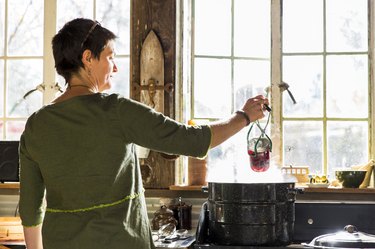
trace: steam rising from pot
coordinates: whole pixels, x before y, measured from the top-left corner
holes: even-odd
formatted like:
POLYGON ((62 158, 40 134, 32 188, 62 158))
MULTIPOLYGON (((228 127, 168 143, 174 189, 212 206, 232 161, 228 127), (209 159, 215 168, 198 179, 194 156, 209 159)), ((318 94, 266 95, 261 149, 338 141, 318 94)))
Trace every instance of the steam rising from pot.
POLYGON ((271 164, 270 168, 264 172, 256 172, 252 171, 247 162, 242 165, 245 169, 244 171, 232 176, 227 173, 226 171, 222 170, 214 169, 211 173, 209 172, 207 180, 209 182, 232 183, 293 183, 297 182, 296 178, 291 175, 282 173, 280 167, 276 166, 275 164, 271 164))

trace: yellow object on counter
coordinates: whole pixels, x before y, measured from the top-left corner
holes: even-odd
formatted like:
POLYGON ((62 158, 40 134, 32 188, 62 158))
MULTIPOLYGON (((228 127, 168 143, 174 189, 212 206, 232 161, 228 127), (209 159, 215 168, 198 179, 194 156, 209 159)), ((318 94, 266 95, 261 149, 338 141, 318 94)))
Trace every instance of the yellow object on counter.
POLYGON ((326 175, 313 175, 312 177, 311 175, 310 182, 311 183, 320 183, 318 184, 325 183, 329 183, 329 181, 326 175))
POLYGON ((195 120, 188 120, 188 125, 192 125, 192 126, 196 125, 196 124, 195 120))

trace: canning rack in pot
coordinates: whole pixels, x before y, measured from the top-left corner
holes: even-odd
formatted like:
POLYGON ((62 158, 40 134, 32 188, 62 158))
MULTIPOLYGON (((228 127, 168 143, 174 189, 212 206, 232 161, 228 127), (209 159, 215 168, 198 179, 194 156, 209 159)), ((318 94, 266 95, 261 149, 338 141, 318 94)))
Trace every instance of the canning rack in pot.
POLYGON ((271 114, 269 112, 267 120, 264 128, 262 128, 258 120, 252 123, 247 134, 247 151, 250 158, 250 166, 253 171, 258 172, 263 172, 269 169, 270 163, 270 154, 272 151, 272 142, 270 138, 266 133, 266 129, 269 123, 270 118, 271 114), (255 124, 260 131, 260 135, 257 137, 251 137, 251 132, 255 124))

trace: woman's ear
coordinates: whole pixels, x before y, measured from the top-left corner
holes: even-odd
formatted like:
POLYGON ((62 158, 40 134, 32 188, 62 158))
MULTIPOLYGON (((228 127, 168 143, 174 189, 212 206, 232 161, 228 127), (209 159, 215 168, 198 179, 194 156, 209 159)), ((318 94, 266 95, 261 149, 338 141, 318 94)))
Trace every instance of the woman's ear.
POLYGON ((89 50, 87 49, 83 52, 82 57, 82 62, 84 65, 88 65, 91 64, 92 54, 93 53, 89 50))

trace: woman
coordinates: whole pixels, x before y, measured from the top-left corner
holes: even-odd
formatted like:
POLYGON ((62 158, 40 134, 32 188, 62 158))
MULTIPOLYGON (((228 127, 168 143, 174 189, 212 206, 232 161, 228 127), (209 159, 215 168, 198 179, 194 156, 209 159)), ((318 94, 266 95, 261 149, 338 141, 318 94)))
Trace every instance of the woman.
POLYGON ((250 123, 264 116, 263 107, 269 101, 262 96, 249 99, 242 108, 227 120, 201 126, 188 126, 174 121, 140 103, 122 97, 116 94, 107 95, 101 92, 110 88, 112 75, 118 71, 114 60, 114 34, 96 22, 88 19, 76 19, 67 23, 52 40, 56 71, 66 79, 67 90, 49 105, 45 106, 29 117, 20 142, 20 214, 24 228, 25 239, 28 249, 59 249, 132 248, 143 249, 154 248, 147 213, 139 165, 135 152, 134 143, 160 152, 198 157, 204 157, 209 149, 218 145, 250 123), (47 204, 45 210, 43 206, 44 193, 47 204))

